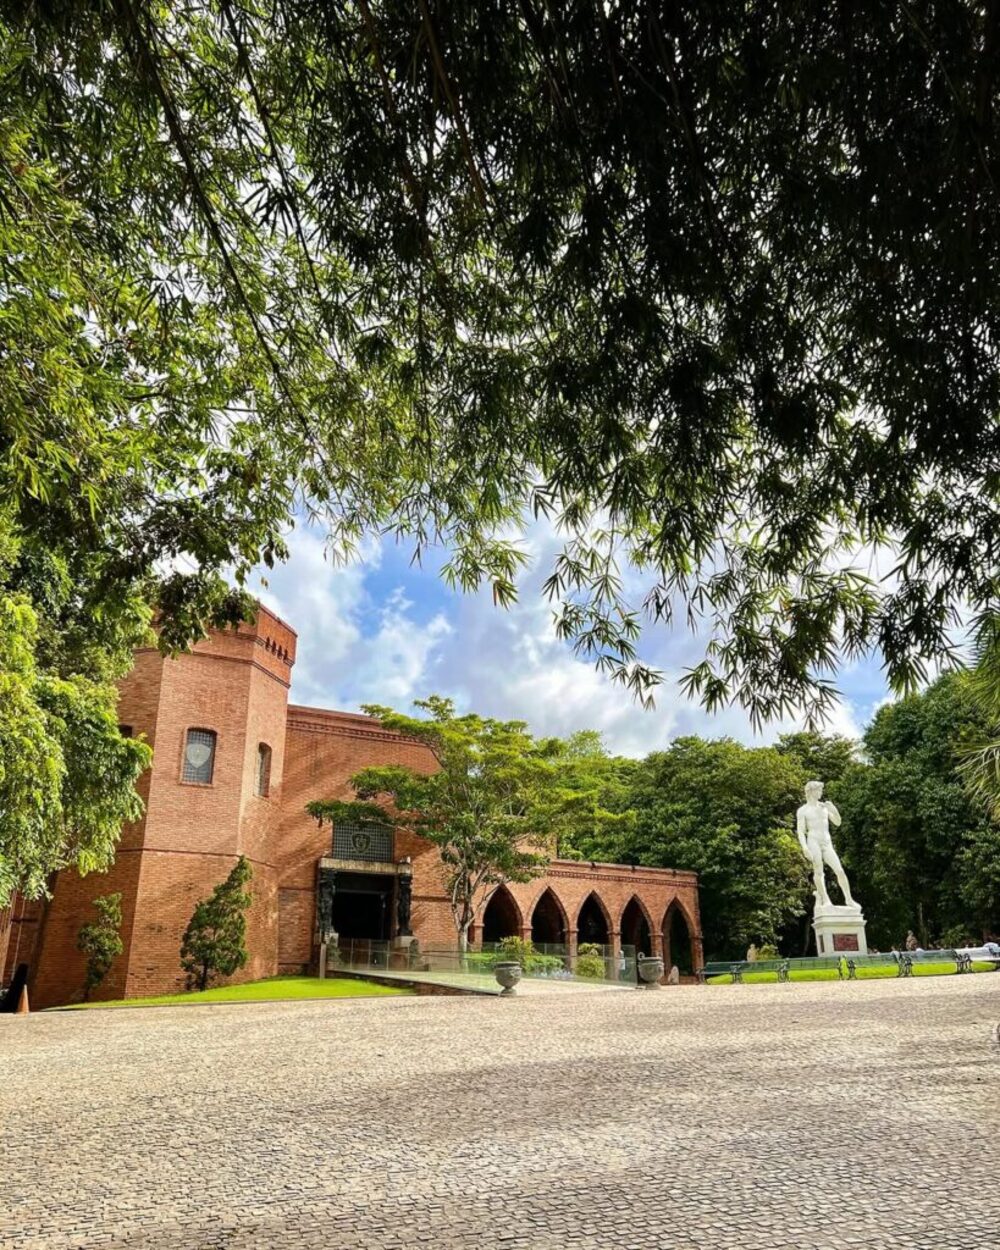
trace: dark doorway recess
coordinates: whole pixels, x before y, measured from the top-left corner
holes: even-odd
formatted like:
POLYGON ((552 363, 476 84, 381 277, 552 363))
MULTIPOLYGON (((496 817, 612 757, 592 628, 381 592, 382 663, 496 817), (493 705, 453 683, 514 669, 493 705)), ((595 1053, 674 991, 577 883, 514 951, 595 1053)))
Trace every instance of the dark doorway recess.
POLYGON ((546 889, 536 904, 532 916, 532 941, 537 944, 551 944, 558 945, 565 944, 566 937, 564 916, 559 904, 551 889, 546 889))
POLYGON ((649 924, 641 906, 636 899, 632 898, 627 905, 622 915, 620 930, 622 945, 634 946, 637 954, 651 954, 651 933, 649 924))
POLYGON ((594 894, 590 894, 585 901, 579 914, 578 923, 578 943, 594 943, 602 945, 610 945, 609 926, 603 909, 594 894))
POLYGON ((387 940, 390 936, 394 877, 389 875, 337 873, 333 914, 334 928, 340 939, 387 940))
POLYGON ((664 959, 666 968, 676 965, 682 975, 691 975, 693 971, 691 938, 686 918, 681 908, 676 904, 672 904, 668 910, 664 922, 663 936, 664 942, 664 959))
POLYGON ((505 886, 500 886, 491 897, 483 913, 482 926, 482 941, 486 943, 498 942, 507 936, 520 936, 521 923, 519 911, 513 898, 505 886))

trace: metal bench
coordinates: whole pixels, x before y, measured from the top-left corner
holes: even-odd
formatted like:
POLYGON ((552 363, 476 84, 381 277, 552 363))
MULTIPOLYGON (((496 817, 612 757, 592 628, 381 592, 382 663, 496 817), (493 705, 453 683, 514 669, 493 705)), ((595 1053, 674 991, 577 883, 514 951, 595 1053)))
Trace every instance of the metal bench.
POLYGON ((837 971, 839 980, 844 978, 844 962, 842 957, 836 957, 820 957, 786 958, 775 960, 767 960, 727 962, 718 961, 706 964, 697 974, 699 982, 703 984, 709 979, 716 976, 730 976, 733 984, 744 984, 744 974, 774 972, 779 983, 789 982, 793 970, 802 969, 813 970, 817 969, 837 971))
POLYGON ((961 973, 971 971, 972 967, 972 959, 967 955, 952 949, 940 949, 936 950, 924 950, 904 953, 911 963, 911 971, 903 975, 912 975, 912 963, 939 963, 952 960, 956 965, 956 972, 961 973))
MULTIPOLYGON (((697 978, 700 984, 705 984, 709 978, 716 976, 729 975, 733 975, 733 968, 741 965, 735 965, 731 962, 724 962, 718 961, 704 964, 696 973, 697 978)), ((740 979, 743 977, 741 972, 740 979)))
POLYGON ((699 982, 703 984, 711 977, 729 975, 733 984, 743 984, 745 973, 774 972, 779 983, 788 982, 796 970, 836 970, 839 979, 856 980, 859 969, 874 967, 895 968, 897 978, 912 977, 914 964, 937 964, 954 961, 957 973, 968 973, 973 971, 973 956, 963 951, 943 949, 939 950, 914 952, 906 951, 877 954, 844 953, 833 956, 793 958, 769 960, 726 962, 720 961, 707 964, 697 973, 699 982))
POLYGON ((857 972, 859 968, 874 967, 887 967, 897 966, 897 975, 899 975, 897 961, 890 955, 875 954, 871 955, 852 954, 846 957, 847 977, 848 981, 857 979, 857 972))
POLYGON ((838 955, 834 956, 808 957, 802 958, 791 958, 786 961, 789 974, 796 970, 836 970, 839 979, 844 979, 845 969, 844 956, 838 955))

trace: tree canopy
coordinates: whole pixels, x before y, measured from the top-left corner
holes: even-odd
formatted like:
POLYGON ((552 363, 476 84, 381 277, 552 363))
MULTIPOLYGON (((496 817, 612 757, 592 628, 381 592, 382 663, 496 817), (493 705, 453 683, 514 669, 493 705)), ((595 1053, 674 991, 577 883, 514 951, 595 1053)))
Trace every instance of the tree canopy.
POLYGON ((159 474, 110 476, 129 495, 119 553, 141 565, 152 553, 205 547, 206 568, 281 550, 280 527, 294 491, 327 516, 338 549, 375 528, 450 547, 446 576, 512 598, 520 556, 508 526, 532 509, 559 518, 567 539, 548 580, 563 634, 642 695, 657 681, 638 650, 641 623, 691 612, 707 632, 707 655, 686 674, 686 688, 712 707, 734 697, 756 717, 829 703, 837 655, 879 647, 894 687, 911 687, 929 658, 951 654, 955 607, 966 600, 986 616, 996 609, 998 398, 997 10, 957 0, 917 13, 911 6, 615 5, 358 0, 357 4, 208 0, 180 6, 121 0, 111 5, 9 6, 2 34, 3 208, 24 304, 43 305, 38 328, 16 314, 12 328, 40 363, 6 380, 15 398, 37 388, 64 403, 42 421, 74 425, 68 462, 49 431, 31 428, 10 459, 27 498, 75 467, 92 428, 133 466, 135 438, 153 441, 159 474), (881 584, 855 555, 860 545, 888 548, 903 576, 881 584), (79 401, 59 372, 92 361, 79 401), (628 561, 643 572, 638 590, 622 576, 628 561))
POLYGON ((698 871, 704 945, 707 958, 739 954, 751 941, 772 943, 805 912, 808 890, 807 866, 793 835, 791 817, 802 800, 802 788, 810 775, 797 758, 773 748, 747 748, 729 738, 710 741, 687 735, 674 741, 668 749, 633 762, 620 805, 630 818, 615 829, 577 838, 573 845, 586 858, 698 871))
POLYGON ((1000 923, 1000 826, 986 802, 969 788, 961 766, 985 730, 986 722, 970 674, 948 674, 922 693, 879 709, 864 735, 865 762, 851 767, 829 789, 844 818, 837 838, 843 861, 863 898, 871 941, 882 948, 899 943, 911 927, 923 946, 961 944, 996 931, 1000 923))
POLYGON ((811 951, 811 882, 792 830, 806 780, 823 779, 844 820, 834 840, 866 917, 870 944, 883 949, 900 946, 911 928, 925 947, 963 945, 1000 933, 1000 820, 991 797, 970 781, 967 765, 991 723, 992 709, 983 709, 977 673, 946 674, 920 693, 879 708, 859 743, 839 735, 784 733, 773 747, 747 747, 728 739, 677 738, 668 749, 635 761, 604 757, 603 772, 618 779, 612 795, 618 822, 593 831, 580 824, 570 833, 570 852, 586 857, 698 871, 706 956, 723 958, 739 956, 749 942, 779 943, 785 955, 811 951))
MULTIPOLYGON (((309 0, 199 0, 180 6, 145 0, 45 5, 15 0, 0 17, 0 493, 22 550, 51 550, 69 584, 62 624, 94 638, 88 661, 109 675, 157 607, 163 646, 176 646, 250 609, 239 589, 253 565, 281 559, 295 510, 322 515, 340 555, 373 531, 447 548, 446 578, 511 602, 524 556, 515 531, 530 514, 552 517, 565 537, 546 582, 560 634, 642 698, 659 682, 641 647, 642 627, 686 617, 701 628, 706 650, 682 683, 711 709, 734 699, 755 719, 830 706, 839 656, 879 650, 894 689, 913 689, 930 659, 953 658, 957 609, 970 607, 985 630, 997 615, 1000 262, 997 7, 950 0, 921 11, 867 0, 848 6, 703 5, 367 0, 329 6, 309 0)), ((81 674, 61 648, 41 666, 61 681, 81 674)), ((36 606, 39 587, 14 571, 4 591, 36 606)))

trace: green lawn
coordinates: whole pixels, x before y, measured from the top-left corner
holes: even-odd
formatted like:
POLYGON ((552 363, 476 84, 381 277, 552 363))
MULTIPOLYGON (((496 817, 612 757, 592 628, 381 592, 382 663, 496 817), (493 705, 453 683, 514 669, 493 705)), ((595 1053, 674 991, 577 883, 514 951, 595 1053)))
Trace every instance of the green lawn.
POLYGON ((289 975, 274 977, 242 984, 215 987, 208 990, 125 1000, 103 1001, 75 1004, 74 1009, 133 1007, 284 1000, 398 995, 412 992, 405 988, 349 978, 321 978, 289 975))
MULTIPOLYGON (((838 980, 838 973, 834 968, 812 970, 806 969, 790 971, 789 977, 790 981, 817 981, 838 980)), ((954 962, 932 963, 914 964, 912 971, 914 976, 956 975, 954 962)), ((857 979, 895 979, 897 975, 894 965, 860 967, 856 974, 857 979)), ((743 984, 777 983, 777 972, 743 972, 743 984)), ((707 984, 732 984, 732 978, 729 973, 707 978, 707 984)), ((987 962, 975 962, 972 966, 972 972, 994 971, 994 964, 987 962)))

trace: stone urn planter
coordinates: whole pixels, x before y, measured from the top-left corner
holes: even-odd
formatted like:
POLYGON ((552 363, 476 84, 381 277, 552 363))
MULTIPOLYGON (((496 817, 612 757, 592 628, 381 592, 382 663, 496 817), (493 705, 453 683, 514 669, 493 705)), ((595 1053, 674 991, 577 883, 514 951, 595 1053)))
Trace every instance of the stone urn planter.
POLYGON ((639 981, 641 988, 654 989, 659 988, 659 983, 664 973, 664 962, 662 958, 654 956, 639 956, 637 963, 639 981))
POLYGON ((503 994, 512 994, 522 975, 521 965, 516 961, 503 961, 496 964, 494 970, 495 979, 501 985, 503 994))

